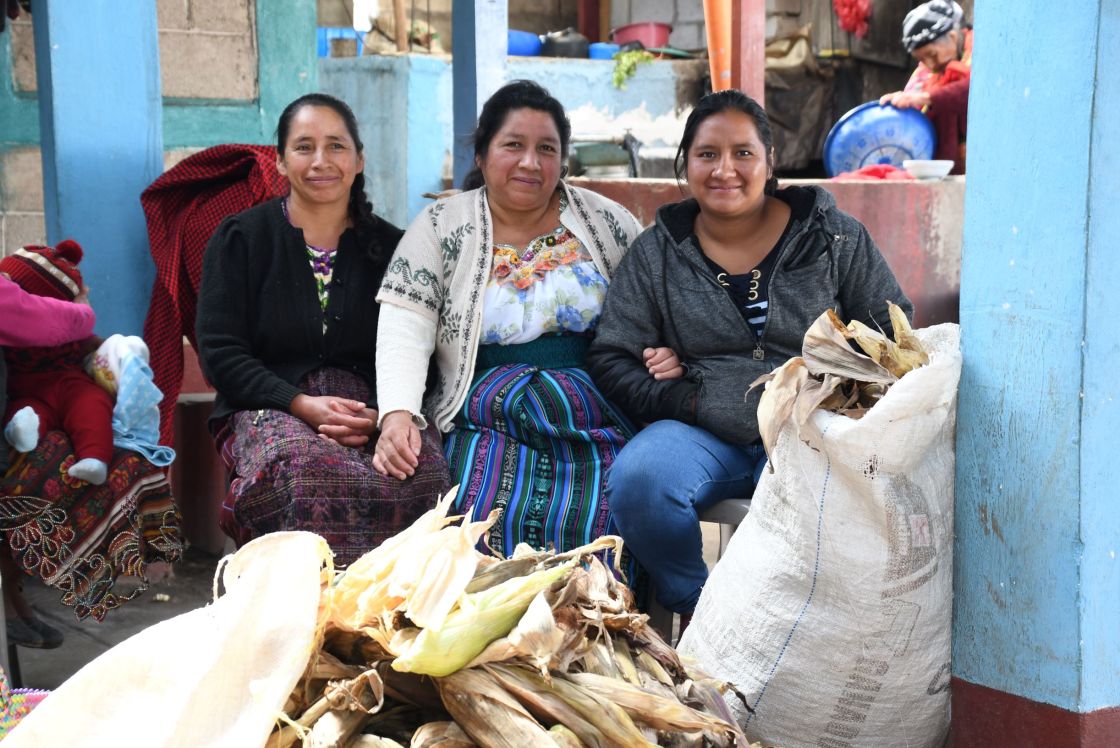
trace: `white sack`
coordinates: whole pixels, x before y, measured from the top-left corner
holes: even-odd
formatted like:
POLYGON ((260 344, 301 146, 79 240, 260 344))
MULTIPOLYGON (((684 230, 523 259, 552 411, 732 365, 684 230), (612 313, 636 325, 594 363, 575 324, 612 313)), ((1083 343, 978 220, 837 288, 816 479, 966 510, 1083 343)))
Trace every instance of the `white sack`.
POLYGON ((315 648, 324 563, 330 564, 330 549, 320 536, 305 531, 268 534, 247 544, 231 558, 222 575, 226 593, 212 604, 151 626, 102 654, 66 681, 23 720, 4 742, 5 748, 43 748, 47 746, 124 746, 201 748, 207 746, 262 747, 315 648))
POLYGON ((711 676, 736 683, 756 712, 752 716, 736 698, 727 699, 750 739, 789 748, 918 748, 941 745, 948 729, 952 571, 955 407, 961 363, 958 326, 946 324, 915 332, 932 356, 929 365, 906 374, 860 421, 818 409, 798 434, 792 422, 784 425, 773 456, 775 472, 765 472, 748 514, 707 583, 678 650, 696 659, 711 676))

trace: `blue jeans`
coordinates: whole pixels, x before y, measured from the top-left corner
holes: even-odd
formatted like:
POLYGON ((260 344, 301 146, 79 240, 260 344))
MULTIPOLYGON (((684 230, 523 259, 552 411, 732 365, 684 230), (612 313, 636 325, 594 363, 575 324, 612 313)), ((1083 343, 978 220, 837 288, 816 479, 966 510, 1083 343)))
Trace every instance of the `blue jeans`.
POLYGON ((696 604, 708 574, 702 555, 702 542, 698 513, 724 499, 751 496, 765 465, 765 453, 760 443, 745 446, 726 442, 703 429, 672 420, 662 420, 643 428, 621 451, 607 474, 606 497, 624 542, 653 579, 659 604, 674 612, 690 614, 696 604))

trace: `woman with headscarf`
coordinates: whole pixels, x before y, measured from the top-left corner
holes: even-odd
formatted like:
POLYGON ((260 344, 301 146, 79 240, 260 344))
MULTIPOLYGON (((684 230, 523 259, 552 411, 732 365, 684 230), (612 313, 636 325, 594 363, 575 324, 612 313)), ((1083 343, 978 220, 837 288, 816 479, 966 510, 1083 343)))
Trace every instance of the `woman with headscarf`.
POLYGON ((902 108, 914 108, 923 111, 933 125, 938 138, 934 158, 955 161, 952 174, 965 173, 965 146, 967 127, 967 111, 973 38, 973 31, 963 20, 963 10, 958 3, 944 0, 930 0, 910 11, 903 20, 902 41, 907 51, 919 63, 904 90, 883 95, 879 104, 889 104, 902 108))

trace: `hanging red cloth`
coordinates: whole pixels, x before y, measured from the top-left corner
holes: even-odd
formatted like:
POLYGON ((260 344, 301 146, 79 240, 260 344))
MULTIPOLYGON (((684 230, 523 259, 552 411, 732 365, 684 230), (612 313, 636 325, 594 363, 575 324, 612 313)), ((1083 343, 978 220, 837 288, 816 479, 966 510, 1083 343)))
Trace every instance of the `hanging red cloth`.
POLYGON ((833 0, 833 7, 838 19, 840 28, 849 33, 854 33, 857 37, 862 38, 868 33, 868 22, 871 15, 871 0, 833 0))
POLYGON ((156 179, 141 195, 141 202, 146 216, 151 253, 156 266, 156 276, 143 336, 149 347, 155 383, 164 395, 160 408, 160 443, 170 446, 174 436, 174 411, 182 382, 183 368, 183 335, 195 346, 195 319, 204 250, 211 236, 224 218, 288 192, 288 181, 276 169, 276 147, 255 145, 218 145, 191 155, 156 179))

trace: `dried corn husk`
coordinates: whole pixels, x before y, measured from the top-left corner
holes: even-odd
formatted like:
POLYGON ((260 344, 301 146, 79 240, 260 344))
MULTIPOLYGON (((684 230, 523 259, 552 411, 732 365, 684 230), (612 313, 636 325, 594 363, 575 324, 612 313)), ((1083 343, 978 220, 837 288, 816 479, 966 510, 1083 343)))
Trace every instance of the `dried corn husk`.
MULTIPOLYGON (((818 408, 842 414, 852 418, 860 418, 882 398, 893 383, 913 369, 928 364, 929 358, 901 309, 891 302, 887 302, 895 337, 894 341, 857 320, 845 325, 832 310, 828 310, 815 321, 804 337, 802 356, 793 358, 774 371, 755 380, 750 387, 766 384, 758 406, 759 431, 768 457, 772 455, 779 434, 786 423, 791 422, 800 430, 818 408), (865 353, 858 353, 847 343, 853 340, 865 353)), ((772 472, 775 466, 770 458, 768 466, 772 472)))
POLYGON ((702 713, 677 701, 652 694, 625 682, 588 673, 574 673, 565 676, 589 692, 597 694, 619 705, 632 717, 659 730, 667 730, 679 732, 703 732, 714 740, 719 739, 726 742, 721 744, 731 745, 735 733, 725 721, 702 713))
POLYGON ((506 691, 481 669, 467 669, 439 678, 439 690, 445 706, 458 725, 479 745, 497 748, 517 748, 548 745, 551 741, 546 730, 506 691))
POLYGON ((632 593, 596 554, 620 555, 622 541, 611 536, 562 554, 520 547, 515 558, 501 560, 479 554, 474 545, 492 521, 449 526, 447 498, 406 532, 336 577, 323 611, 328 627, 289 703, 284 726, 273 734, 269 746, 320 745, 408 745, 412 748, 469 748, 473 746, 599 746, 692 745, 699 739, 715 746, 732 745, 742 736, 736 725, 708 712, 714 707, 688 695, 686 672, 674 652, 648 625, 648 617, 635 610, 632 593))
POLYGON ((453 721, 440 721, 423 724, 413 735, 409 748, 476 748, 477 744, 453 721))

